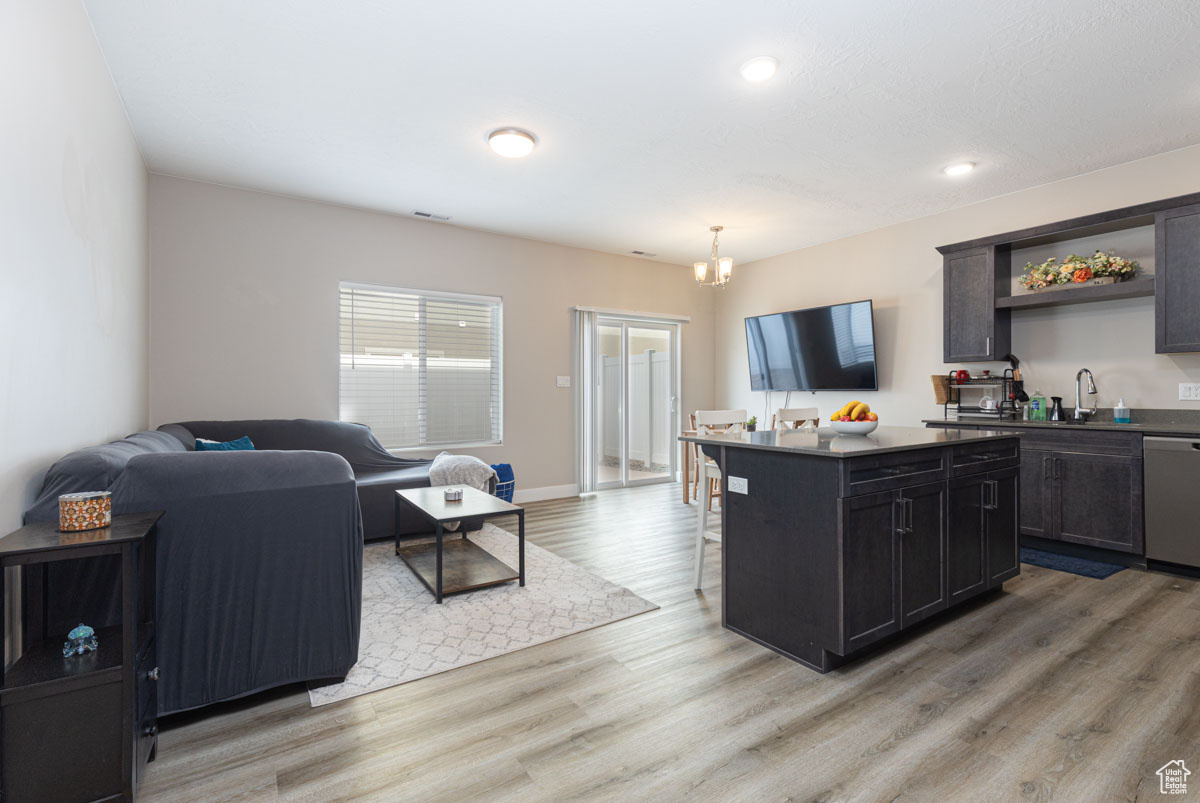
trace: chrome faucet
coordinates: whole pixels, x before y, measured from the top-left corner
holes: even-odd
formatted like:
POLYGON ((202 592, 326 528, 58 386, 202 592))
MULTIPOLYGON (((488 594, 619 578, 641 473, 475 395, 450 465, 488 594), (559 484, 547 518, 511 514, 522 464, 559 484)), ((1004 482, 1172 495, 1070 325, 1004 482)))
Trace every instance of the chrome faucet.
POLYGON ((1082 407, 1082 387, 1081 380, 1084 374, 1087 374, 1088 396, 1094 396, 1098 394, 1092 373, 1088 368, 1082 368, 1077 373, 1075 384, 1075 400, 1074 419, 1078 422, 1086 422, 1089 416, 1096 414, 1098 408, 1095 399, 1090 410, 1082 407))

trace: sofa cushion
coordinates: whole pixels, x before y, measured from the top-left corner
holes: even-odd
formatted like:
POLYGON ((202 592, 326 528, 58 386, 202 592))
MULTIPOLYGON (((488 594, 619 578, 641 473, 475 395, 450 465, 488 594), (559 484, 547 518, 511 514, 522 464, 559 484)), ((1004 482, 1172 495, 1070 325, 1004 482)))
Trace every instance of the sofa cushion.
POLYGON ((143 431, 131 435, 121 440, 77 450, 66 455, 53 464, 46 473, 40 493, 25 514, 25 522, 54 521, 58 518, 58 496, 67 493, 109 490, 121 475, 130 459, 141 454, 187 451, 177 439, 166 433, 153 431, 143 431))

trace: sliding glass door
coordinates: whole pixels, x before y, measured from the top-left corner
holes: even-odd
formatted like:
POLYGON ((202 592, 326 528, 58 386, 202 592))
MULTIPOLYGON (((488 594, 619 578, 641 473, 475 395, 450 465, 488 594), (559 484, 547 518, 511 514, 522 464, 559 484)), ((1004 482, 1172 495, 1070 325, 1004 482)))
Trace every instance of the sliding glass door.
POLYGON ((593 400, 587 407, 594 418, 591 423, 595 437, 592 455, 596 487, 600 489, 669 481, 675 477, 677 454, 677 347, 678 325, 670 323, 657 323, 616 317, 600 316, 596 318, 594 343, 593 400))

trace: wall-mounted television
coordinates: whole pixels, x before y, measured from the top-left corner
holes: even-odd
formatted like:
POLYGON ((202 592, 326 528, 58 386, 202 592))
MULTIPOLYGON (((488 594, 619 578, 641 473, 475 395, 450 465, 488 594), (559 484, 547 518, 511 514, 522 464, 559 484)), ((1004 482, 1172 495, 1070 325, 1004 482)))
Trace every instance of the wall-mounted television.
POLYGON ((861 301, 745 318, 751 387, 755 391, 878 390, 876 366, 872 300, 861 301))

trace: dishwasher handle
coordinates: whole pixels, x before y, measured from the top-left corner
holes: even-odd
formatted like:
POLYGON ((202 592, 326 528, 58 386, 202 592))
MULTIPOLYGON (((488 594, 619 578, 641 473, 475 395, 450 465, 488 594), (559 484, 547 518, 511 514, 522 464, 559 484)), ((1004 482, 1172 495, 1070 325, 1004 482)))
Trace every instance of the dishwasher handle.
POLYGON ((1200 440, 1185 438, 1179 438, 1155 436, 1148 436, 1143 439, 1144 451, 1149 452, 1183 452, 1200 451, 1200 440))

